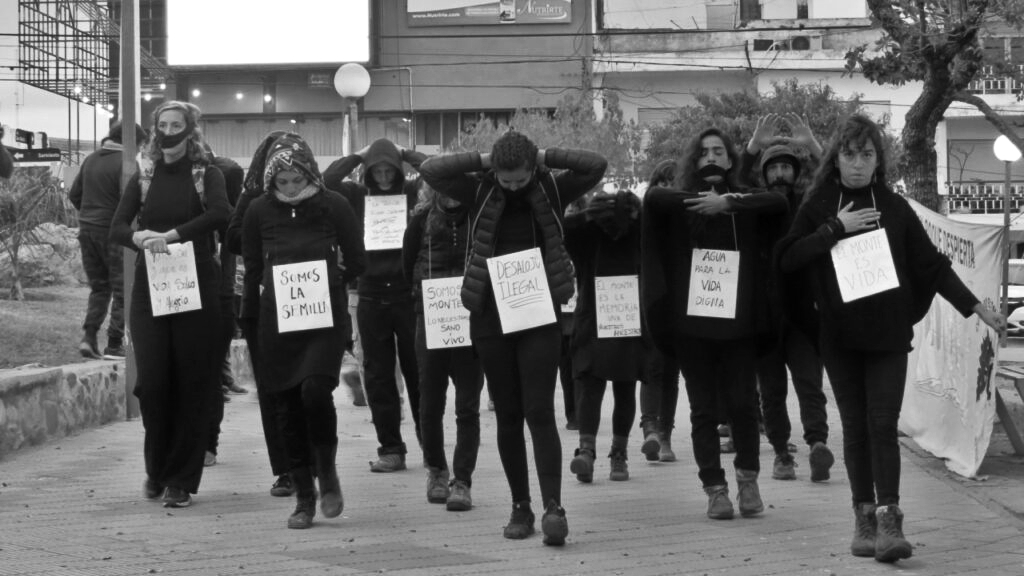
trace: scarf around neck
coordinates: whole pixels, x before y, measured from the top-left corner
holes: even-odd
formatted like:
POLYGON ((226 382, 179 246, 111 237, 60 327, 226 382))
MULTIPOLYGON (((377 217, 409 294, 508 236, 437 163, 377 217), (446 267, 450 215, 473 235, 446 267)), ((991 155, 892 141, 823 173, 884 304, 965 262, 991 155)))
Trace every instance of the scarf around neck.
POLYGON ((321 189, 315 184, 309 184, 294 197, 289 197, 284 195, 279 191, 275 189, 273 192, 275 198, 283 203, 294 206, 305 200, 309 199, 317 193, 321 189))

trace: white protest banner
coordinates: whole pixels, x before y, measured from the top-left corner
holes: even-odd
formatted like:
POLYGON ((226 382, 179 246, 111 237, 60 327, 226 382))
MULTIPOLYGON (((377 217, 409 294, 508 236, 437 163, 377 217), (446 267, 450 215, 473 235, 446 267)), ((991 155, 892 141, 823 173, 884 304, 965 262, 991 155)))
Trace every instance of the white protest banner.
POLYGON ((407 225, 407 201, 404 194, 394 195, 366 196, 365 200, 364 237, 366 251, 380 250, 401 249, 404 235, 407 225))
MULTIPOLYGON (((998 364, 998 334, 988 328, 976 315, 965 318, 940 296, 936 295, 926 316, 915 327, 912 351, 908 359, 906 390, 898 427, 920 446, 943 460, 951 471, 966 477, 975 477, 988 448, 995 414, 995 368, 998 364)), ((1002 259, 1005 253, 1002 226, 962 223, 946 218, 910 201, 934 244, 951 259, 954 270, 983 305, 998 309, 1002 259)))
POLYGON ((491 284, 498 310, 502 329, 505 334, 554 323, 556 319, 543 261, 539 248, 533 248, 528 250, 491 258, 487 262, 491 284))
POLYGON ((692 256, 687 314, 691 316, 704 316, 730 319, 735 318, 736 311, 740 256, 739 251, 702 249, 694 248, 692 256))
POLYGON ((150 298, 153 316, 160 316, 202 309, 193 244, 189 242, 167 245, 168 253, 155 253, 148 250, 144 251, 148 277, 150 298))
POLYGON ((637 275, 626 275, 622 276, 595 277, 595 307, 598 338, 636 337, 641 336, 639 290, 639 281, 637 275))
POLYGON ((898 287, 899 284, 885 229, 883 228, 840 240, 830 251, 843 302, 849 302, 898 287))
POLYGON ((462 305, 461 296, 463 277, 450 277, 448 278, 426 279, 422 280, 422 291, 426 345, 428 349, 439 349, 471 346, 469 331, 469 311, 462 305))
POLYGON ((282 333, 333 327, 333 318, 326 264, 324 260, 312 261, 274 266, 272 272, 276 301, 278 332, 282 333))

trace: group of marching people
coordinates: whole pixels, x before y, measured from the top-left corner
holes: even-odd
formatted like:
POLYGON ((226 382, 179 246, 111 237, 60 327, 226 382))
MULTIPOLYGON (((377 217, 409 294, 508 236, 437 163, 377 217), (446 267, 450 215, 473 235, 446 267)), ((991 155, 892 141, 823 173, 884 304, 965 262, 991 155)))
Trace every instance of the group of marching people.
POLYGON ((889 187, 880 129, 863 115, 842 121, 824 150, 795 115, 763 117, 742 155, 723 131, 710 127, 693 139, 683 157, 660 163, 642 200, 627 189, 606 193, 600 186, 608 162, 594 151, 540 148, 525 135, 510 129, 486 153, 466 152, 429 157, 382 139, 332 164, 321 174, 309 145, 296 133, 272 132, 258 145, 233 212, 225 198, 223 177, 204 152, 197 107, 170 101, 156 109, 148 152, 153 172, 131 180, 115 215, 110 237, 140 252, 129 320, 140 371, 137 388, 145 429, 146 495, 170 506, 188 506, 201 480, 209 392, 224 354, 211 327, 218 321, 215 231, 222 230, 224 249, 242 256, 245 278, 238 323, 250 349, 277 495, 294 493, 298 502, 287 527, 310 528, 318 500, 324 517, 338 517, 344 504, 337 468, 337 417, 332 396, 357 325, 366 394, 380 446, 371 472, 405 470, 407 447, 400 430, 403 409, 396 381, 396 357, 404 379, 427 474, 427 499, 457 512, 472 509, 471 487, 480 441, 480 398, 485 380, 496 415, 498 452, 511 493, 512 513, 503 536, 522 540, 535 532, 524 423, 529 428, 541 499, 540 527, 545 545, 564 545, 569 529, 561 498, 563 457, 553 401, 560 364, 571 364, 571 411, 579 427, 579 443, 568 466, 580 482, 593 481, 602 399, 610 380, 614 399, 609 479, 628 480, 627 442, 637 411, 636 382, 640 382, 642 453, 650 460, 673 461, 671 439, 681 371, 689 403, 692 446, 711 519, 732 519, 735 511, 721 457, 720 426, 728 427, 735 450, 735 496, 741 517, 764 512, 758 481, 760 425, 775 451, 773 478, 795 479, 785 404, 788 366, 798 395, 813 481, 827 480, 834 457, 828 449, 821 367, 827 371, 840 413, 855 521, 851 553, 889 562, 911 556, 899 506, 900 457, 896 431, 913 328, 937 293, 998 331, 1006 320, 980 304, 933 245, 907 202, 889 187), (202 308, 174 314, 154 315, 142 253, 162 254, 187 241, 193 253, 202 308), (895 283, 883 291, 850 296, 839 282, 831 254, 839 243, 863 233, 879 233, 888 244, 895 283), (526 251, 535 255, 546 284, 542 317, 514 327, 496 292, 495 262, 526 251), (461 278, 461 303, 468 312, 471 347, 430 348, 422 294, 424 282, 461 278), (280 304, 297 277, 321 291, 329 305, 314 324, 296 326, 280 304), (599 319, 613 282, 634 314, 625 329, 612 334, 599 319), (445 451, 443 417, 450 379, 455 391, 456 444, 450 467, 445 451), (400 244, 379 234, 387 210, 407 215, 400 244), (568 347, 558 318, 571 299, 575 305, 568 347), (349 318, 347 288, 357 281, 356 318, 349 318), (809 188, 798 184, 802 170, 818 164, 809 188), (419 179, 406 181, 406 165, 418 171, 419 179), (362 183, 348 178, 362 164, 362 183))

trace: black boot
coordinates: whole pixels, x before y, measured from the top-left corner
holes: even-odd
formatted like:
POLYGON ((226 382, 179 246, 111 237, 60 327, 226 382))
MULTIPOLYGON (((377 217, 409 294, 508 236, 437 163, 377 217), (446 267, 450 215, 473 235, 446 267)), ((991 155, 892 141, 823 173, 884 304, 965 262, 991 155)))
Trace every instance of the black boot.
POLYGON ((875 559, 880 562, 890 563, 905 558, 910 558, 912 554, 912 546, 905 538, 902 530, 903 514, 898 505, 888 505, 886 506, 878 506, 875 511, 877 522, 877 536, 875 542, 875 559))
POLYGON ((854 556, 863 557, 871 557, 875 555, 875 549, 877 537, 877 521, 875 515, 875 511, 876 505, 872 502, 859 503, 854 506, 855 516, 855 531, 853 539, 851 543, 851 552, 854 556))
POLYGON ((339 516, 343 509, 344 504, 342 492, 335 464, 337 447, 337 441, 329 445, 314 446, 314 451, 316 463, 316 471, 320 489, 321 503, 320 507, 324 517, 331 518, 339 516))
POLYGON ((316 493, 311 472, 308 467, 301 467, 291 470, 290 475, 296 490, 296 498, 297 504, 295 510, 288 519, 288 529, 306 529, 311 527, 316 509, 316 493))

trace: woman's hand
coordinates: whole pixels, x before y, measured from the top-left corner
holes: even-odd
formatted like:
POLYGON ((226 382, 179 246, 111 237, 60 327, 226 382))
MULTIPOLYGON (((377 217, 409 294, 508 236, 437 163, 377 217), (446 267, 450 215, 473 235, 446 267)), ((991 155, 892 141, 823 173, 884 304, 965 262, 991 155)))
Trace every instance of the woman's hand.
POLYGON ((837 217, 842 224, 846 233, 852 233, 873 228, 880 217, 880 212, 873 208, 866 208, 855 211, 851 210, 854 202, 850 202, 841 209, 837 217))
POLYGON ((145 248, 144 243, 149 239, 160 234, 150 230, 141 230, 133 233, 132 238, 133 244, 141 250, 145 248))
POLYGON ((155 253, 169 253, 167 245, 176 242, 181 239, 176 230, 160 233, 149 231, 150 236, 144 239, 141 247, 155 253))
POLYGON ((729 201, 725 196, 713 191, 701 192, 701 198, 692 198, 684 200, 684 204, 688 205, 688 210, 696 212, 703 215, 709 216, 718 214, 729 211, 730 207, 729 201))
POLYGON ((989 309, 980 302, 973 307, 974 314, 977 314, 982 321, 1001 335, 1006 328, 1006 318, 999 312, 989 309))

